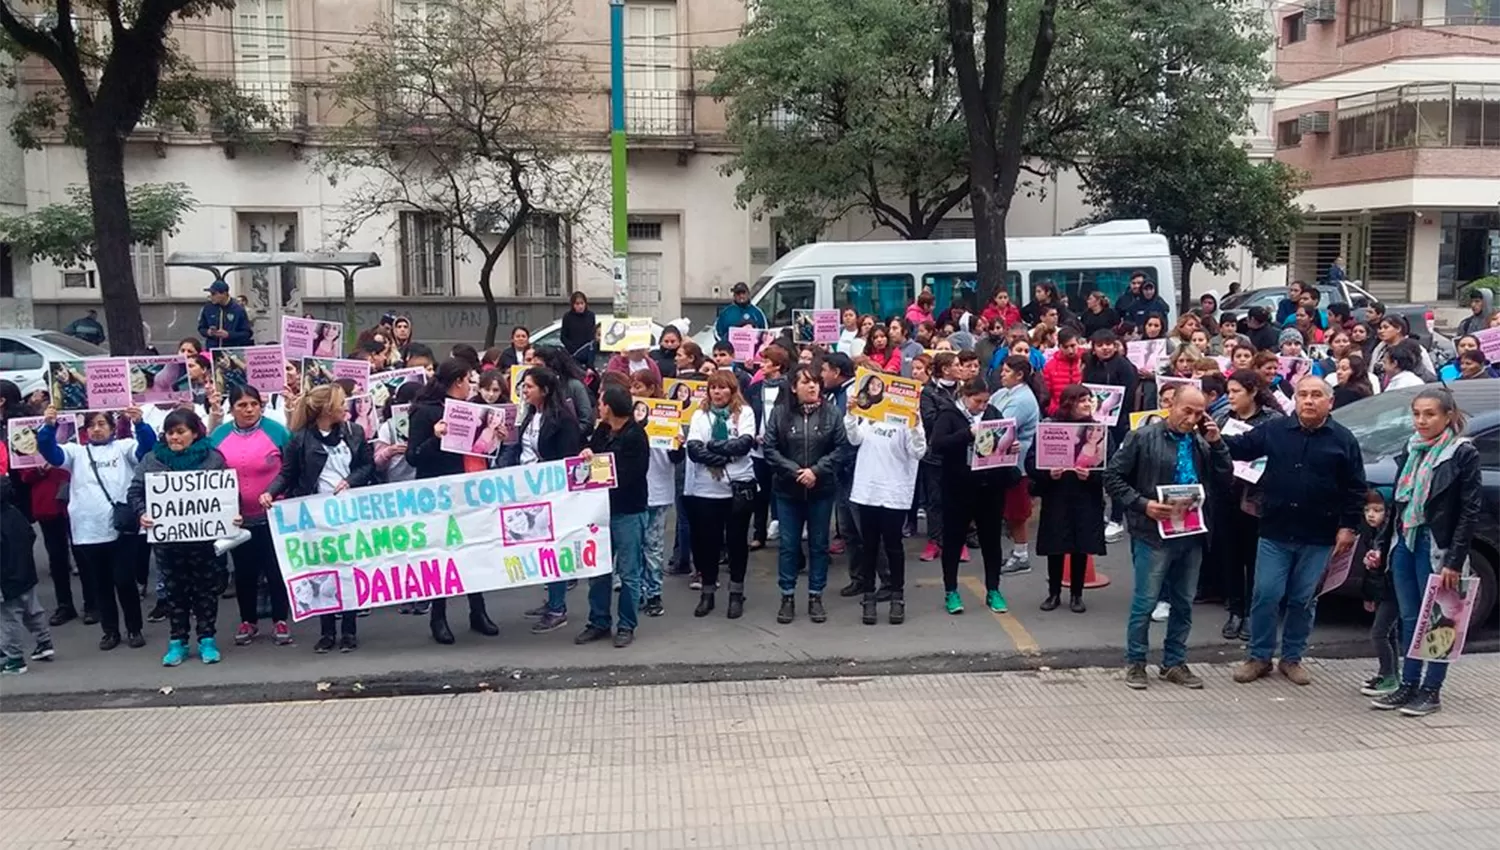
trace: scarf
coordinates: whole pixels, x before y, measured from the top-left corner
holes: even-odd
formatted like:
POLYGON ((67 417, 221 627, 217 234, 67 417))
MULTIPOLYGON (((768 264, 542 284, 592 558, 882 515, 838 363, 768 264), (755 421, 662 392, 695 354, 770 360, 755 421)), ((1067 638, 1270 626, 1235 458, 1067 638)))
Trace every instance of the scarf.
POLYGON ((715 407, 711 406, 708 411, 711 424, 711 439, 717 441, 729 439, 728 412, 728 407, 715 407))
POLYGON ((158 442, 153 449, 153 456, 171 471, 180 471, 201 469, 211 448, 206 438, 199 438, 181 452, 173 451, 165 440, 158 442))
POLYGON ((1458 438, 1452 428, 1444 430, 1436 439, 1430 441, 1418 434, 1413 434, 1408 443, 1408 457, 1397 482, 1394 493, 1394 502, 1406 505, 1401 517, 1403 537, 1408 550, 1415 551, 1416 532, 1425 522, 1425 505, 1428 499, 1433 472, 1446 450, 1458 438))

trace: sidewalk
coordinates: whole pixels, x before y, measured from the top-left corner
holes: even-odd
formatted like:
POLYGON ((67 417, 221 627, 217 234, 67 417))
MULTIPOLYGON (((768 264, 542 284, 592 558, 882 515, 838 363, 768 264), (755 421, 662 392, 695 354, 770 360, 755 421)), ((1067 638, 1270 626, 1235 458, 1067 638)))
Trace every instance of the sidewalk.
MULTIPOLYGON (((959 617, 943 613, 940 564, 918 562, 916 540, 908 541, 908 621, 897 628, 883 623, 873 627, 861 625, 858 600, 836 596, 847 579, 846 558, 836 558, 828 588, 829 621, 813 625, 805 616, 805 589, 798 597, 799 617, 792 625, 777 625, 774 548, 752 555, 745 617, 735 622, 723 617, 727 592, 720 590, 718 610, 704 620, 691 617, 697 595, 682 577, 667 578, 666 617, 642 618, 633 647, 617 651, 606 643, 580 647, 571 642, 588 617, 584 584, 569 594, 570 625, 547 635, 532 635, 521 611, 540 603, 540 587, 487 594, 491 616, 503 630, 498 638, 485 638, 468 630, 466 602, 450 603, 450 621, 459 643, 439 646, 430 639, 426 618, 397 615, 394 608, 377 609, 359 623, 360 648, 351 654, 314 655, 317 621, 295 624, 296 646, 275 647, 266 636, 248 648, 232 646, 237 607, 232 599, 221 603, 219 625, 224 662, 210 667, 193 660, 174 670, 159 666, 166 641, 166 624, 147 624, 148 648, 97 651, 98 629, 74 622, 57 629, 58 660, 34 664, 28 675, 0 680, 0 710, 278 700, 355 693, 404 694, 480 688, 548 688, 736 679, 1116 665, 1122 656, 1131 582, 1125 545, 1111 546, 1115 554, 1100 560, 1099 570, 1113 581, 1107 589, 1086 592, 1087 614, 1037 610, 1046 590, 1045 567, 1002 582, 1012 613, 993 615, 983 605, 982 565, 977 562, 962 565, 961 590, 968 611, 959 617)), ((1326 605, 1314 635, 1313 655, 1370 655, 1358 602, 1326 605)), ((1219 606, 1197 606, 1192 640, 1195 660, 1239 660, 1243 645, 1218 637, 1225 615, 1219 606)), ((1471 651, 1488 645, 1478 633, 1470 638, 1471 651)), ((1165 625, 1153 624, 1153 639, 1159 644, 1165 625)))
POLYGON ((770 681, 192 708, 10 714, 0 724, 0 796, 7 801, 4 846, 17 850, 199 850, 203 848, 465 848, 469 850, 664 850, 729 847, 768 850, 980 850, 1135 848, 1243 850, 1394 850, 1431 844, 1449 850, 1492 850, 1499 832, 1500 658, 1463 658, 1445 687, 1443 713, 1419 720, 1371 710, 1354 689, 1367 669, 1363 662, 1313 662, 1314 684, 1300 689, 1279 677, 1249 685, 1232 684, 1227 665, 1201 666, 1207 688, 1191 692, 1153 680, 1148 692, 1129 691, 1115 670, 770 681))

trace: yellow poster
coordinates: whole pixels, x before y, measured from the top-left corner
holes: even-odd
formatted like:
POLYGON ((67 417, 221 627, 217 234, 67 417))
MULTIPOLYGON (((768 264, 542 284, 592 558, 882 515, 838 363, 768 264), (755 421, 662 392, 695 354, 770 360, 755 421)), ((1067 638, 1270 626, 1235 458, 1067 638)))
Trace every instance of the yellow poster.
POLYGON ((508 376, 511 398, 517 401, 521 401, 521 381, 523 380, 525 373, 530 367, 523 364, 510 366, 508 376))
POLYGON ((651 448, 673 450, 682 448, 683 430, 682 405, 671 399, 633 397, 634 419, 643 425, 651 448))
POLYGON ((921 385, 916 380, 860 368, 856 375, 852 392, 847 401, 849 411, 860 417, 883 423, 899 421, 913 427, 919 420, 921 385))
POLYGON ((629 317, 627 318, 608 318, 601 321, 600 351, 648 350, 652 344, 651 321, 650 317, 629 317))
POLYGON ((1142 411, 1131 413, 1129 418, 1130 430, 1137 430, 1146 425, 1156 421, 1160 421, 1165 419, 1169 411, 1165 409, 1142 411))
POLYGON ((665 379, 663 390, 667 398, 673 400, 682 405, 681 417, 684 423, 690 419, 692 411, 698 407, 706 396, 707 390, 707 382, 699 380, 665 379))

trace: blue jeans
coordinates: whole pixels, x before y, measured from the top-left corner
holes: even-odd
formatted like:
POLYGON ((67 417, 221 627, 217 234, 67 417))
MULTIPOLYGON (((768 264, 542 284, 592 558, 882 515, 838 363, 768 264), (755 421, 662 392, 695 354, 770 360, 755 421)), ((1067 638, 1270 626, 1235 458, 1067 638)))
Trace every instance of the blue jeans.
MULTIPOLYGON (((1418 529, 1415 541, 1415 551, 1408 549, 1403 536, 1399 535, 1389 557, 1389 566, 1400 616, 1400 635, 1399 652, 1404 655, 1414 635, 1429 578, 1433 573, 1431 565, 1431 537, 1426 527, 1418 529)), ((1403 658, 1401 670, 1401 683, 1435 691, 1439 690, 1444 682, 1448 668, 1448 662, 1424 662, 1417 659, 1403 658)))
POLYGON ((665 543, 667 506, 647 508, 643 546, 644 554, 644 568, 642 576, 642 590, 643 598, 648 599, 661 596, 663 569, 665 561, 665 543))
MULTIPOLYGON (((618 625, 621 630, 633 631, 637 626, 644 558, 643 546, 648 513, 643 512, 611 516, 610 527, 614 572, 620 579, 618 625)), ((610 628, 613 591, 613 575, 605 574, 589 578, 589 625, 606 630, 610 628)))
POLYGON ((546 587, 547 595, 546 603, 548 611, 558 614, 565 614, 567 610, 567 580, 548 583, 546 587))
POLYGON ((675 520, 673 562, 679 571, 690 571, 693 563, 692 552, 692 545, 688 513, 684 507, 684 497, 679 487, 675 502, 675 520))
POLYGON ((1133 537, 1131 542, 1134 585, 1126 637, 1126 660, 1128 664, 1144 664, 1149 650, 1150 616, 1158 600, 1164 598, 1171 604, 1171 611, 1167 622, 1162 664, 1163 669, 1185 664, 1187 641, 1192 626, 1192 602, 1202 561, 1203 543, 1201 535, 1184 539, 1166 540, 1155 547, 1133 537))
POLYGON ((808 534, 809 564, 808 590, 811 596, 821 595, 826 586, 830 562, 829 548, 830 526, 834 501, 831 495, 812 499, 790 499, 777 495, 775 499, 780 532, 778 543, 778 585, 782 595, 791 595, 795 593, 802 542, 802 533, 805 526, 808 534))
POLYGON ((1317 586, 1326 569, 1332 549, 1330 545, 1296 544, 1271 540, 1261 537, 1258 544, 1252 600, 1249 615, 1250 626, 1249 659, 1268 662, 1277 654, 1278 618, 1284 602, 1285 612, 1281 622, 1280 657, 1285 663, 1301 663, 1312 629, 1315 616, 1317 586))

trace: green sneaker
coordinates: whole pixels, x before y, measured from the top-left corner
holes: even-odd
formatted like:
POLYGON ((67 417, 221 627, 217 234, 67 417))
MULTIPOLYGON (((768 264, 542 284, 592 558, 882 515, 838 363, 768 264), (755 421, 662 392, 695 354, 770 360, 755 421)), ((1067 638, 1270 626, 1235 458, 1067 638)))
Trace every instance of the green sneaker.
POLYGON ((1364 682, 1360 692, 1363 696, 1377 697, 1392 693, 1398 689, 1400 685, 1399 680, 1393 676, 1384 677, 1374 676, 1364 682))
POLYGON ((175 667, 181 665, 188 655, 188 643, 184 640, 174 639, 169 641, 167 652, 163 656, 163 665, 169 667, 175 667))
POLYGON ((956 590, 945 593, 945 605, 947 612, 951 615, 962 614, 965 610, 959 594, 956 590))
POLYGON ((1006 600, 999 590, 987 590, 986 597, 986 605, 993 613, 1007 613, 1008 607, 1006 600))

